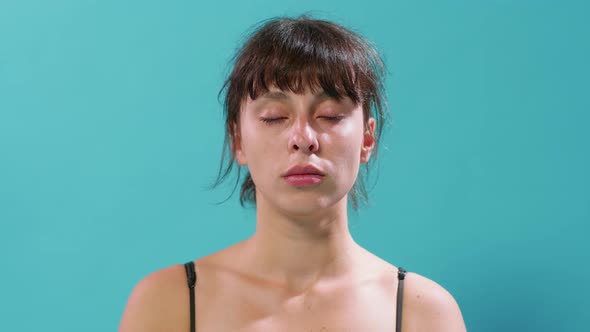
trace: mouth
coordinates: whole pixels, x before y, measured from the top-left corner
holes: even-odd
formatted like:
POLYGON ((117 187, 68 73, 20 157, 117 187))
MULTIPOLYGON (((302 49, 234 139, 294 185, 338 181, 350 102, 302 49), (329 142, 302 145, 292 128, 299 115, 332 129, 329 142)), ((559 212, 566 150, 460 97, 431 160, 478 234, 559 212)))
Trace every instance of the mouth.
POLYGON ((289 184, 293 186, 300 187, 315 185, 321 183, 325 177, 325 173, 318 168, 313 165, 309 164, 303 165, 296 165, 292 167, 286 172, 283 175, 284 180, 289 184))
POLYGON ((319 176, 323 177, 325 175, 321 170, 314 166, 310 164, 306 165, 297 165, 290 168, 287 172, 283 174, 283 177, 298 176, 319 176))
POLYGON ((290 174, 292 175, 287 175, 283 177, 288 184, 299 187, 308 186, 318 184, 323 181, 324 175, 316 174, 290 174))

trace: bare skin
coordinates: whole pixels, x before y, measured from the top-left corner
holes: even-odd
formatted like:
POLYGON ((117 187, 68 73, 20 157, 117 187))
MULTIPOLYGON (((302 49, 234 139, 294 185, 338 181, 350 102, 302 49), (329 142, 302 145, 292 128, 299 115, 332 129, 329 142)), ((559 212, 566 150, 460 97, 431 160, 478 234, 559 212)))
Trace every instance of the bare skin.
MULTIPOLYGON (((365 123, 360 106, 354 104, 348 99, 336 101, 320 93, 307 92, 302 94, 272 90, 269 94, 244 103, 237 135, 234 139, 233 148, 238 164, 248 166, 256 187, 256 232, 247 240, 195 261, 197 273, 196 298, 197 331, 229 332, 282 331, 336 332, 353 331, 395 331, 397 283, 397 268, 372 254, 357 244, 350 235, 347 216, 347 195, 356 178, 360 164, 368 162, 375 144, 374 133, 375 121, 371 118, 365 123), (326 174, 321 184, 305 187, 295 187, 287 183, 282 176, 290 166, 312 163, 326 174)), ((152 331, 189 331, 189 295, 183 265, 176 265, 152 273, 139 282, 131 294, 119 328, 119 332, 152 331)), ((436 283, 415 273, 408 273, 405 286, 402 331, 459 332, 466 330, 459 307, 451 295, 436 283)))

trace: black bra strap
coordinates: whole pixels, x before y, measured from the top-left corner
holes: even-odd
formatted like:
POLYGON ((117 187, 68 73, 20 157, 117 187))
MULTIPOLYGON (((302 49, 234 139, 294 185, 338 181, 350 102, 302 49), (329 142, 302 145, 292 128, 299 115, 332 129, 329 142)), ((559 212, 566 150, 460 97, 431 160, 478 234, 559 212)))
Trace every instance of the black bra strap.
POLYGON ((190 324, 191 332, 195 332, 196 328, 195 327, 195 290, 196 276, 195 269, 193 261, 191 261, 184 264, 185 269, 187 276, 190 298, 190 324))
POLYGON ((403 295, 403 290, 405 275, 407 271, 405 270, 401 267, 399 267, 398 270, 398 283, 397 300, 396 311, 397 309, 396 318, 396 332, 401 332, 402 317, 403 295))
MULTIPOLYGON (((185 269, 187 276, 190 298, 190 324, 191 332, 195 332, 195 284, 197 279, 194 265, 195 264, 191 261, 184 264, 185 269)), ((405 276, 407 271, 400 266, 398 269, 398 280, 397 303, 396 307, 397 311, 396 316, 396 332, 401 332, 402 317, 403 297, 403 291, 405 276)))

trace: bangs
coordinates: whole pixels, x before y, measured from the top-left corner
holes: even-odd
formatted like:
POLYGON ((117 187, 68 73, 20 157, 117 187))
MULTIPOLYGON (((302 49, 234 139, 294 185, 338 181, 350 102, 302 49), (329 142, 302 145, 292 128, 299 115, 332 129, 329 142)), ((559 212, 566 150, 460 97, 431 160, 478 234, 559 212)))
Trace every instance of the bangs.
POLYGON ((248 96, 254 100, 274 87, 284 91, 290 91, 297 94, 302 94, 308 89, 315 93, 322 91, 338 100, 348 96, 355 104, 364 104, 374 96, 380 95, 379 86, 382 65, 379 58, 359 36, 341 27, 325 21, 297 20, 284 20, 268 22, 256 32, 236 55, 234 69, 226 82, 227 90, 226 106, 234 107, 248 96))
POLYGON ((315 34, 297 34, 295 30, 289 38, 282 38, 278 44, 268 43, 266 49, 258 50, 259 54, 250 61, 243 78, 249 97, 254 100, 273 86, 281 90, 301 94, 308 89, 315 93, 323 91, 328 95, 339 100, 343 97, 348 97, 357 104, 362 102, 361 90, 356 79, 360 75, 358 65, 351 62, 348 56, 350 50, 342 49, 349 45, 343 45, 342 40, 331 39, 315 34))

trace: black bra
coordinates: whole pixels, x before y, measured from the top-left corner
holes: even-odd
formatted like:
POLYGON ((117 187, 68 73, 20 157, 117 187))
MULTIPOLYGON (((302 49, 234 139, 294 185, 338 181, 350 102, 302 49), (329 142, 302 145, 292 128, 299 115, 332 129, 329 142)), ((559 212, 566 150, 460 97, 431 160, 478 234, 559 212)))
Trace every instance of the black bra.
MULTIPOLYGON (((190 324, 191 332, 195 332, 196 329, 195 324, 195 284, 197 278, 193 260, 184 264, 185 269, 187 276, 190 298, 190 324)), ((401 332, 402 313, 403 290, 405 275, 407 271, 400 267, 398 269, 398 285, 396 313, 396 332, 401 332)))

